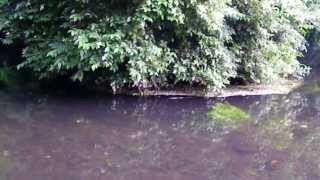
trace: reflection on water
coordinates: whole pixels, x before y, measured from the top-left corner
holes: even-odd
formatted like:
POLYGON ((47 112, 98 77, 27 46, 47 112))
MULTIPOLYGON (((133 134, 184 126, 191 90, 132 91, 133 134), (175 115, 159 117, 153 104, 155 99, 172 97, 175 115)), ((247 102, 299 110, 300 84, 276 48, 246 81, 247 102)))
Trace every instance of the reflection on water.
POLYGON ((73 98, 10 96, 4 93, 0 94, 0 180, 93 180, 97 179, 120 180, 162 180, 167 179, 184 180, 320 180, 320 94, 316 91, 310 91, 310 86, 307 90, 302 89, 285 96, 264 96, 238 97, 223 99, 179 98, 154 97, 148 98, 126 97, 73 98), (217 102, 221 106, 223 102, 233 107, 232 111, 218 111, 220 116, 222 112, 236 112, 253 120, 247 121, 241 121, 231 128, 221 128, 212 117, 208 117, 208 113, 217 102), (237 112, 240 107, 243 112, 237 112))

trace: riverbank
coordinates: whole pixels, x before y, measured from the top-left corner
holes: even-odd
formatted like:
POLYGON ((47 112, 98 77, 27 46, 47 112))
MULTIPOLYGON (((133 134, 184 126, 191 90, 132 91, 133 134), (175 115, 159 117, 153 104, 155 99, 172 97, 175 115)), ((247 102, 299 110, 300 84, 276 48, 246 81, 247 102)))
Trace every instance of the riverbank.
MULTIPOLYGON (((211 91, 207 92, 202 89, 192 88, 184 88, 168 90, 147 90, 143 92, 142 96, 184 96, 207 97, 221 97, 244 96, 264 95, 279 94, 288 94, 303 84, 303 80, 282 80, 274 83, 266 84, 260 84, 238 85, 233 85, 223 89, 219 92, 215 92, 211 91)), ((128 92, 124 94, 135 95, 141 95, 140 93, 134 92, 128 92)))
POLYGON ((28 90, 28 92, 37 92, 59 94, 61 95, 66 94, 93 94, 97 95, 100 94, 104 95, 109 94, 119 95, 140 96, 177 96, 200 97, 221 97, 244 96, 269 95, 274 94, 287 94, 302 85, 304 81, 300 80, 279 80, 273 83, 267 84, 253 84, 255 83, 244 85, 231 85, 219 91, 209 91, 202 87, 182 86, 176 86, 169 89, 162 89, 158 90, 146 89, 140 92, 136 89, 129 89, 125 88, 114 94, 110 88, 99 86, 91 86, 81 85, 64 79, 60 80, 54 80, 49 83, 44 81, 42 82, 35 82, 33 78, 25 72, 19 73, 8 68, 0 68, 0 89, 8 89, 12 90, 15 89, 28 90))

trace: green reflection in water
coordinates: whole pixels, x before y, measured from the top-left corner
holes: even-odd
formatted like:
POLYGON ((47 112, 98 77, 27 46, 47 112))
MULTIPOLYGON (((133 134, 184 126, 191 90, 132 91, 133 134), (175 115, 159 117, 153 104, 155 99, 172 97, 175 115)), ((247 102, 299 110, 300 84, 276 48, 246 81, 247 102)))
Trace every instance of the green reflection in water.
POLYGON ((305 93, 309 93, 316 94, 320 93, 320 82, 315 82, 317 83, 307 83, 300 87, 299 89, 305 93))
POLYGON ((6 157, 0 156, 0 179, 3 180, 7 179, 6 176, 6 174, 9 169, 9 161, 6 157))
POLYGON ((7 175, 6 175, 9 170, 10 166, 9 168, 10 163, 8 157, 8 152, 4 150, 4 148, 5 140, 8 139, 8 138, 4 132, 5 131, 0 131, 0 180, 5 180, 7 179, 7 175))
POLYGON ((251 119, 250 115, 246 112, 235 106, 227 103, 218 103, 212 107, 208 113, 209 118, 213 120, 217 125, 222 125, 223 127, 230 128, 235 128, 239 127, 242 123, 251 121, 251 119))
POLYGON ((6 67, 0 67, 0 87, 13 87, 17 85, 18 83, 18 75, 16 71, 12 68, 6 67))

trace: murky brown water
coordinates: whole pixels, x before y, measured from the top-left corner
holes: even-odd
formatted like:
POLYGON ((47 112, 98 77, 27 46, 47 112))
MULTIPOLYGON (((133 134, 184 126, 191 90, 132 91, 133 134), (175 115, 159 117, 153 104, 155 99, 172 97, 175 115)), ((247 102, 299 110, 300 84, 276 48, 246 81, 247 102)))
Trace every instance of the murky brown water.
POLYGON ((19 96, 0 93, 0 180, 181 180, 320 180, 320 92, 313 86, 299 91, 294 92, 287 96, 275 96, 238 97, 226 99, 178 98, 157 97, 145 98, 119 96, 115 97, 62 98, 56 97, 19 96), (229 128, 216 125, 207 115, 210 108, 217 102, 221 101, 230 103, 249 113, 253 121, 243 123, 235 128, 229 128))

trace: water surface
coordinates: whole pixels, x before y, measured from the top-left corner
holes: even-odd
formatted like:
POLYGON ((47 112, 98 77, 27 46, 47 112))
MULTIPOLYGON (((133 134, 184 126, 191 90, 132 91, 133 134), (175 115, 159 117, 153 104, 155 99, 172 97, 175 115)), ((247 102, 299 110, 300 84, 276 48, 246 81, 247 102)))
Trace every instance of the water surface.
POLYGON ((54 97, 48 96, 14 95, 6 93, 0 93, 0 180, 7 180, 151 180, 309 180, 320 180, 320 86, 315 83, 311 83, 285 96, 281 95, 238 97, 223 99, 150 97, 143 98, 122 96, 108 97, 54 97), (208 113, 216 103, 225 103, 239 108, 250 116, 250 121, 242 121, 234 126, 228 126, 222 123, 217 123, 208 113))

